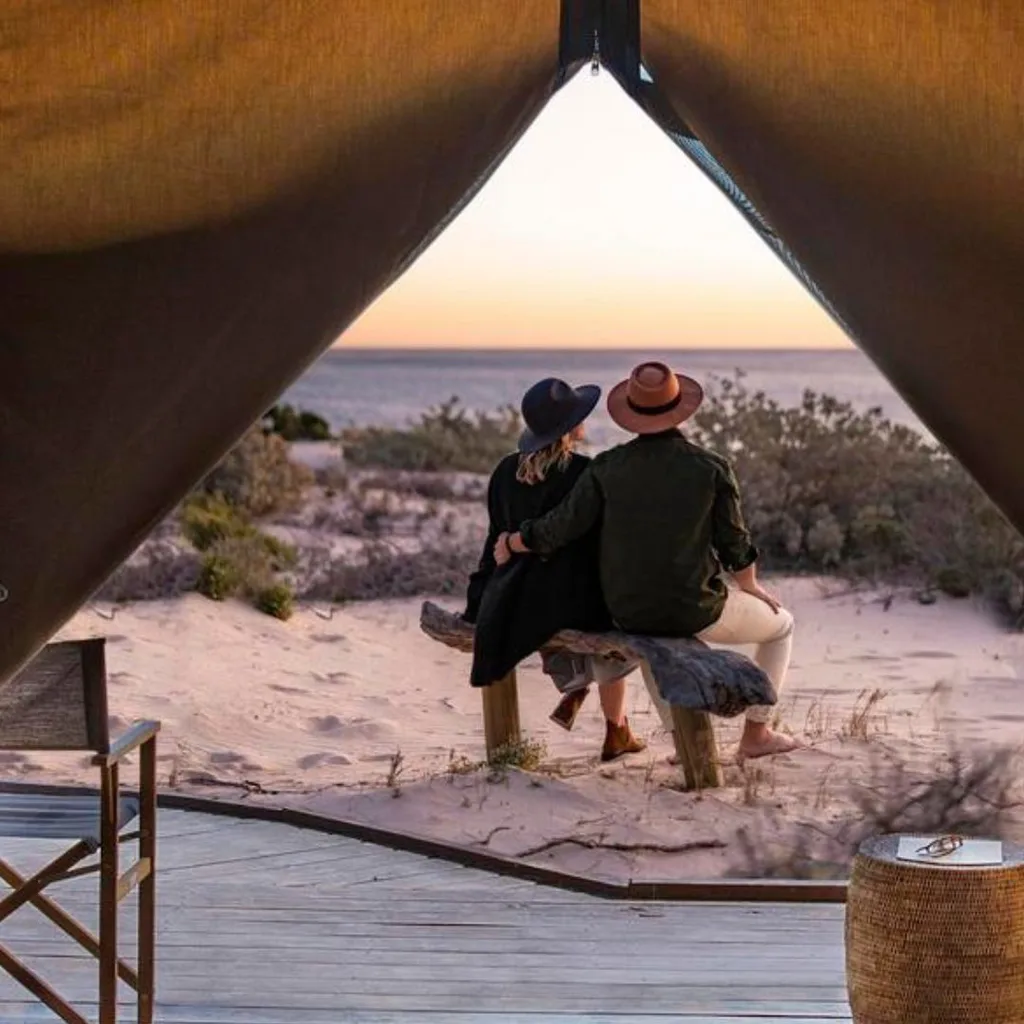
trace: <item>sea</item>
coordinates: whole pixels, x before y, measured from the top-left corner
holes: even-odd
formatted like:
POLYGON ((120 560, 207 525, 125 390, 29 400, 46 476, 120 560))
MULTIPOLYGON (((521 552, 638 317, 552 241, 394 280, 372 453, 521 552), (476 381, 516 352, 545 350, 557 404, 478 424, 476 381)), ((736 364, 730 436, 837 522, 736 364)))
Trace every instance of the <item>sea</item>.
MULTIPOLYGON (((642 359, 658 359, 714 388, 716 381, 743 373, 746 387, 763 391, 783 405, 796 405, 807 389, 851 402, 859 410, 878 406, 889 419, 929 433, 871 362, 858 350, 714 350, 638 351, 595 350, 331 349, 285 392, 281 400, 321 414, 337 429, 353 425, 403 426, 418 418, 424 410, 455 397, 470 410, 492 411, 509 404, 517 405, 525 389, 544 377, 558 376, 574 384, 597 384, 606 390, 626 376, 633 365, 642 359)), ((590 442, 599 448, 620 441, 624 436, 607 417, 602 404, 587 424, 590 442)))

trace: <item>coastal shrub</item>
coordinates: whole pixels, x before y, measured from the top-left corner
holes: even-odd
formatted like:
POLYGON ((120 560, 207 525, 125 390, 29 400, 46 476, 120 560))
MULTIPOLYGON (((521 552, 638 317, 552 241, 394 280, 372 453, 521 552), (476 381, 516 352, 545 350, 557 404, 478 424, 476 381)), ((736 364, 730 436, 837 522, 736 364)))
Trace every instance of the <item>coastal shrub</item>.
POLYGON ((807 390, 797 406, 785 407, 761 392, 749 389, 741 375, 716 382, 687 429, 693 439, 732 459, 742 491, 745 513, 767 566, 778 569, 837 572, 887 582, 911 584, 957 596, 985 593, 1018 617, 1024 605, 1024 541, 950 454, 912 429, 887 420, 877 408, 860 413, 849 403, 807 390))
POLYGON ((457 476, 448 473, 391 471, 385 472, 375 472, 358 480, 358 489, 363 492, 374 490, 393 493, 403 497, 418 497, 431 502, 476 503, 486 500, 488 479, 493 465, 486 473, 457 476))
POLYGON ((248 518, 235 506, 229 503, 221 493, 212 494, 201 492, 189 496, 183 504, 181 511, 181 526, 183 535, 198 551, 206 552, 217 543, 230 537, 241 537, 253 534, 255 530, 248 518))
POLYGON ((194 552, 185 550, 171 542, 163 540, 149 540, 108 578, 95 595, 96 600, 114 603, 155 600, 177 597, 195 590, 200 574, 200 557, 194 552))
POLYGON ((291 617, 294 611, 295 595, 291 587, 284 583, 277 582, 258 591, 254 596, 254 604, 257 609, 276 618, 286 621, 291 617))
POLYGON ((365 543, 359 555, 334 558, 311 572, 309 581, 302 593, 303 598, 336 602, 406 598, 419 596, 460 594, 465 590, 469 574, 477 567, 479 549, 456 545, 432 547, 413 553, 399 551, 383 543, 365 543))
POLYGON ((299 410, 289 404, 277 404, 268 411, 264 418, 265 429, 270 433, 276 434, 287 441, 329 441, 332 437, 329 422, 317 413, 307 410, 299 410))
POLYGON ((244 520, 227 518, 232 528, 218 536, 212 536, 215 531, 199 530, 200 541, 209 541, 204 549, 195 589, 208 598, 220 601, 236 595, 247 598, 260 610, 283 619, 290 617, 293 607, 294 595, 290 587, 277 578, 277 574, 296 566, 299 559, 297 549, 256 528, 244 520))
POLYGON ((199 489, 208 494, 218 494, 230 505, 251 517, 259 517, 296 510, 301 506, 306 490, 313 482, 313 472, 307 467, 290 460, 288 442, 277 435, 255 427, 250 429, 238 444, 203 481, 199 489))
POLYGON ((196 588, 198 592, 212 600, 219 601, 225 600, 237 593, 241 584, 241 572, 232 560, 224 555, 211 551, 206 554, 202 560, 196 588))
POLYGON ((424 472, 459 471, 489 474, 500 459, 514 449, 521 427, 519 412, 510 406, 491 414, 467 411, 458 398, 454 398, 429 410, 416 422, 405 428, 376 427, 348 428, 340 433, 346 462, 353 466, 424 472))
POLYGON ((207 552, 228 541, 245 542, 240 550, 261 549, 276 569, 291 568, 297 560, 297 552, 293 546, 259 529, 245 513, 230 503, 220 494, 195 493, 185 500, 181 510, 181 526, 183 535, 198 551, 207 552))

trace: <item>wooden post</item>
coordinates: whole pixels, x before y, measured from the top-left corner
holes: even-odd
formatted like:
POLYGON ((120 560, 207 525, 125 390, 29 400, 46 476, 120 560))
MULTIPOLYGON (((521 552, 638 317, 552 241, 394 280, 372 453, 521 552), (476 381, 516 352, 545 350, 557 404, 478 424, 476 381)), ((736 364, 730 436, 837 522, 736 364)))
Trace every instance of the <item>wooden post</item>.
POLYGON ((508 675, 498 682, 482 688, 485 739, 488 762, 492 759, 497 751, 503 746, 518 744, 521 738, 516 672, 514 668, 508 675))
POLYGON ((714 727, 710 716, 707 712, 693 711, 677 706, 672 706, 671 711, 674 725, 673 732, 677 758, 683 771, 685 790, 699 790, 707 788, 720 788, 723 783, 722 773, 714 727))
POLYGON ((99 1024, 116 1024, 118 989, 118 904, 120 797, 118 763, 102 768, 100 837, 99 978, 99 1024))
POLYGON ((140 787, 140 827, 139 858, 149 862, 149 874, 140 882, 137 925, 138 949, 137 1024, 152 1024, 154 1017, 156 897, 156 845, 157 841, 156 762, 156 738, 152 737, 141 746, 140 787))

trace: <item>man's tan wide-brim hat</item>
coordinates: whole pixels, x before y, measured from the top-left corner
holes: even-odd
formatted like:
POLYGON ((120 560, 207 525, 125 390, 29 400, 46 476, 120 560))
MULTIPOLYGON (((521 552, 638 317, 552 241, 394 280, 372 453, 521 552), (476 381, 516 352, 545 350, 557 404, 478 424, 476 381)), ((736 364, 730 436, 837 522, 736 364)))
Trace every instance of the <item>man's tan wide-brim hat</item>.
POLYGON ((703 388, 696 380, 674 372, 665 364, 658 362, 646 362, 635 367, 628 379, 619 383, 609 393, 607 399, 608 412, 615 423, 631 433, 642 434, 658 433, 679 425, 691 417, 700 406, 704 395, 703 388))

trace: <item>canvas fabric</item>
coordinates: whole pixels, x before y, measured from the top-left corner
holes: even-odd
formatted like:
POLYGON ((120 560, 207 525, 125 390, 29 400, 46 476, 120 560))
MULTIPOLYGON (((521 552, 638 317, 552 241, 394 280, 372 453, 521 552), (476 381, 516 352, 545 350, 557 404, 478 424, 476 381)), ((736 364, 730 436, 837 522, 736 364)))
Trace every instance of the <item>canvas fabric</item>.
MULTIPOLYGON (((296 377, 406 268, 484 181, 572 69, 559 68, 559 0, 217 0, 146 0, 124 5, 100 0, 0 0, 0 680, 27 660, 296 377)), ((642 0, 639 47, 650 82, 636 94, 643 106, 713 178, 1016 524, 1024 527, 1024 482, 1018 444, 1024 433, 1024 306, 1018 294, 1024 275, 1024 6, 1016 0, 834 0, 786 0, 642 0)))

